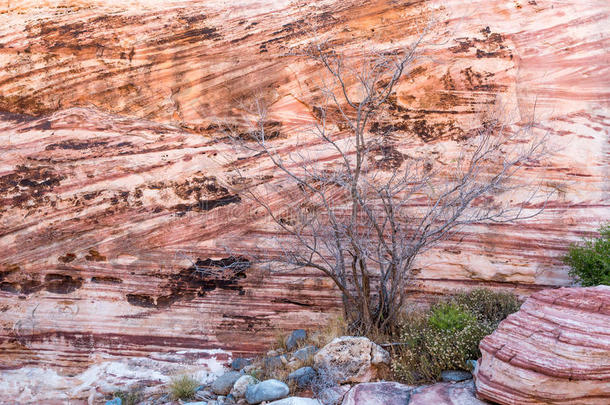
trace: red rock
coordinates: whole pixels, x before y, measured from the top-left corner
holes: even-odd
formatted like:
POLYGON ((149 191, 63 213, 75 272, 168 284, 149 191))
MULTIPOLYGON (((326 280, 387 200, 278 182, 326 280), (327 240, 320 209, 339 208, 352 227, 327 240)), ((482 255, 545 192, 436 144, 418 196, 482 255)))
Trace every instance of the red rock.
POLYGON ((410 400, 407 405, 484 405, 488 402, 478 399, 475 395, 475 388, 473 380, 456 383, 439 383, 424 387, 414 389, 411 394, 410 400))
POLYGON ((520 310, 503 321, 495 332, 483 339, 480 345, 482 356, 476 375, 477 392, 480 397, 502 404, 561 404, 604 405, 610 403, 610 286, 550 289, 535 293, 524 303, 520 310))
POLYGON ((475 389, 472 380, 470 381, 455 383, 439 383, 415 388, 413 387, 394 382, 363 383, 355 386, 347 393, 341 405, 462 405, 484 405, 488 403, 475 397, 475 389))
POLYGON ((378 382, 374 383, 363 383, 355 385, 344 397, 342 405, 377 405, 381 404, 390 405, 403 405, 407 404, 413 387, 395 382, 378 382))
MULTIPOLYGON (((287 147, 294 145, 292 136, 314 120, 314 95, 320 74, 320 69, 284 51, 309 41, 309 32, 299 28, 299 21, 313 21, 338 40, 338 51, 357 52, 362 43, 391 51, 409 42, 431 15, 438 20, 440 41, 422 49, 433 57, 424 59, 397 87, 396 105, 405 113, 393 115, 396 147, 409 154, 455 151, 456 142, 473 127, 473 106, 486 105, 500 96, 516 113, 511 123, 529 119, 536 99, 536 116, 558 152, 550 163, 527 167, 532 180, 539 178, 559 192, 542 216, 521 223, 472 226, 420 258, 411 296, 418 300, 472 286, 508 287, 521 294, 571 282, 559 259, 569 242, 596 228, 601 219, 608 218, 607 177, 608 100, 607 57, 610 19, 606 1, 520 2, 477 0, 464 7, 463 1, 423 2, 332 0, 296 7, 293 2, 271 0, 253 1, 62 0, 0 2, 0 201, 0 367, 52 366, 62 373, 82 372, 102 355, 137 356, 195 348, 221 348, 250 355, 262 350, 273 339, 274 329, 288 330, 323 323, 340 304, 332 284, 316 271, 276 272, 252 266, 239 276, 192 278, 190 260, 212 265, 236 247, 271 254, 282 253, 269 235, 278 235, 255 204, 223 188, 237 156, 213 126, 213 117, 235 113, 235 102, 264 87, 276 96, 270 115, 280 123, 287 147)), ((238 161, 246 175, 269 182, 269 163, 259 156, 238 161)), ((273 204, 285 206, 282 196, 272 196, 273 204)))

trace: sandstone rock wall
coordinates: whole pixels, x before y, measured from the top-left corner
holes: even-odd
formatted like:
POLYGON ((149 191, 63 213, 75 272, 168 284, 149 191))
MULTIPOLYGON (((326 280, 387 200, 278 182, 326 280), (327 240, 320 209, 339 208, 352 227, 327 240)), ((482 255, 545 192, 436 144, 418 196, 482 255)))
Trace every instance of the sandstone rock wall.
POLYGON ((610 286, 583 288, 564 288, 557 290, 545 290, 534 294, 525 302, 520 310, 503 321, 495 332, 482 340, 480 347, 483 355, 476 374, 477 393, 481 398, 502 404, 606 404, 610 399, 610 286))
MULTIPOLYGON (((194 263, 214 271, 231 256, 226 252, 235 246, 250 246, 253 251, 278 252, 270 237, 274 233, 258 206, 224 187, 237 155, 214 128, 214 117, 237 115, 239 102, 261 91, 272 101, 271 115, 279 124, 285 145, 315 119, 314 102, 321 70, 315 65, 288 53, 312 38, 312 28, 333 37, 336 48, 355 56, 361 46, 396 49, 409 43, 431 21, 435 20, 420 61, 397 87, 394 144, 402 151, 427 154, 455 151, 459 137, 475 124, 477 110, 501 97, 516 126, 535 115, 541 131, 548 131, 554 154, 549 164, 528 168, 530 175, 557 191, 543 216, 513 225, 473 226, 463 231, 458 247, 450 243, 429 252, 421 261, 414 298, 479 285, 513 288, 521 294, 571 282, 558 258, 567 244, 610 218, 608 191, 609 157, 608 136, 610 13, 607 2, 497 1, 408 2, 404 1, 231 1, 63 1, 14 1, 0 4, 0 239, 0 353, 2 368, 52 364, 62 371, 75 371, 95 360, 94 353, 128 356, 186 348, 217 348, 246 352, 258 351, 275 328, 319 323, 338 303, 329 281, 310 271, 280 273, 245 264, 232 274, 193 276, 194 263)), ((237 161, 246 174, 262 182, 272 181, 270 164, 258 156, 237 161)), ((273 204, 283 205, 279 195, 273 204)))

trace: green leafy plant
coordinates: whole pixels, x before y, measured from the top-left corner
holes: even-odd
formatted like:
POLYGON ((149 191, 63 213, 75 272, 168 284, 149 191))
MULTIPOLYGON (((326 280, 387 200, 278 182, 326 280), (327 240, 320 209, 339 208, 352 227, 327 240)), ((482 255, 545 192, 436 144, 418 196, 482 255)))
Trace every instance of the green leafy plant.
POLYGON ((476 316, 479 320, 487 323, 495 329, 500 322, 510 314, 518 311, 522 303, 515 295, 509 292, 495 291, 485 288, 481 288, 459 293, 451 300, 460 307, 465 309, 476 316))
POLYGON ((600 237, 588 239, 584 239, 582 245, 572 245, 563 261, 571 267, 569 275, 577 279, 582 286, 610 285, 610 223, 599 228, 600 237))
POLYGON ((187 375, 181 375, 183 376, 174 377, 171 381, 169 385, 169 389, 171 394, 174 399, 180 399, 187 400, 193 398, 199 385, 200 385, 198 381, 191 376, 187 375))
POLYGON ((476 320, 474 315, 455 304, 451 303, 441 303, 432 309, 432 312, 428 319, 428 323, 433 327, 441 331, 446 331, 461 330, 469 324, 476 320))
POLYGON ((396 377, 410 384, 416 384, 437 381, 443 370, 459 369, 468 370, 467 360, 480 357, 479 344, 482 339, 493 331, 500 321, 513 312, 519 309, 520 303, 517 297, 509 293, 500 293, 485 289, 479 289, 468 292, 464 292, 434 305, 427 311, 413 312, 405 316, 400 327, 399 339, 402 344, 394 347, 392 368, 396 377))

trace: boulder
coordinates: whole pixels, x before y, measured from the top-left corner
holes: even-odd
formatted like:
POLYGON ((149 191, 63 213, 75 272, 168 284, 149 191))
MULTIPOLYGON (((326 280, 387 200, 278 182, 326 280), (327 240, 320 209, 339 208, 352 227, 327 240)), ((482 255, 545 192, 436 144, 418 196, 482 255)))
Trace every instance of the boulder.
POLYGON ((551 289, 536 292, 524 303, 519 311, 505 319, 493 333, 482 340, 480 346, 482 357, 475 373, 476 389, 479 397, 501 404, 542 404, 607 405, 610 400, 610 286, 551 289))
POLYGON ((311 367, 302 367, 289 374, 287 378, 288 381, 296 381, 298 388, 304 388, 309 387, 313 379, 317 376, 316 371, 311 367))
POLYGON ((472 375, 470 372, 462 370, 446 370, 441 372, 441 380, 445 382, 458 382, 470 379, 472 379, 472 375))
POLYGON ((286 397, 289 393, 289 387, 284 383, 278 380, 270 379, 257 384, 248 386, 246 390, 245 397, 249 404, 257 404, 264 401, 271 401, 280 399, 286 397))
POLYGON ((252 359, 244 358, 236 358, 232 360, 231 364, 231 368, 234 370, 239 371, 243 369, 245 367, 252 364, 252 359))
POLYGON ((336 338, 319 351, 314 355, 314 362, 315 368, 329 378, 338 383, 357 382, 368 382, 377 378, 386 370, 389 368, 390 360, 390 356, 388 352, 365 337, 355 337, 345 336, 336 338))
POLYGON ((232 389, 230 393, 234 398, 239 399, 244 397, 248 386, 257 384, 259 382, 255 378, 249 375, 243 375, 238 378, 234 384, 232 389))
POLYGON ((287 360, 286 356, 282 355, 276 355, 269 357, 265 357, 263 361, 264 365, 264 367, 268 369, 283 366, 286 362, 287 364, 287 360))
POLYGON ((300 397, 290 397, 279 400, 271 402, 266 405, 323 405, 320 401, 316 399, 300 397))
POLYGON ((445 382, 417 388, 412 391, 408 405, 488 405, 488 403, 477 398, 475 394, 475 388, 473 380, 456 383, 445 382))
POLYGON ((409 403, 410 393, 413 387, 395 382, 377 382, 375 383, 364 383, 356 385, 348 391, 343 400, 342 405, 404 405, 409 403))
POLYGON ((486 405, 487 403, 476 398, 474 384, 472 380, 458 383, 439 383, 427 386, 414 387, 394 382, 388 382, 366 383, 356 385, 346 394, 341 405, 446 405, 486 405))
POLYGON ((220 376, 212 383, 211 388, 214 393, 218 395, 225 395, 229 394, 235 383, 242 375, 240 372, 234 371, 230 371, 225 373, 220 376))
POLYGON ((341 403, 346 393, 351 389, 351 385, 337 385, 324 389, 317 394, 317 398, 325 405, 335 405, 341 403))
POLYGON ((316 346, 311 345, 302 348, 296 351, 292 354, 292 358, 304 362, 306 361, 317 353, 318 349, 316 346))
POLYGON ((297 329, 299 330, 294 330, 290 335, 286 337, 285 341, 286 349, 290 351, 297 347, 298 343, 305 340, 307 336, 307 335, 306 331, 302 329, 297 329))

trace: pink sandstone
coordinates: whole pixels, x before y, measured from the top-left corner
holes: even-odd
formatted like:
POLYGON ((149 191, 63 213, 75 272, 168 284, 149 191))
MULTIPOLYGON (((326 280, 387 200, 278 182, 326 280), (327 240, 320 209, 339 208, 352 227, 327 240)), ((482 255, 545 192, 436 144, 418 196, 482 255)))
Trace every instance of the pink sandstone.
POLYGON ((584 288, 565 288, 539 291, 528 298, 519 311, 503 321, 495 332, 483 339, 480 345, 482 356, 476 375, 477 393, 479 397, 504 405, 523 404, 546 404, 601 405, 610 403, 610 285, 584 288))
MULTIPOLYGON (((571 281, 559 259, 568 243, 595 229, 601 219, 610 219, 607 179, 609 172, 608 135, 610 87, 606 52, 610 45, 608 1, 522 1, 516 2, 472 0, 466 7, 461 0, 431 2, 336 0, 314 2, 264 1, 227 1, 113 0, 20 0, 0 3, 0 214, 0 368, 52 367, 61 373, 77 374, 104 356, 146 356, 159 352, 220 348, 245 354, 260 351, 272 338, 274 330, 321 324, 340 303, 330 281, 313 271, 287 273, 245 265, 239 273, 217 277, 192 277, 192 261, 214 269, 236 247, 274 254, 280 252, 269 236, 276 234, 257 205, 226 188, 235 165, 262 184, 273 180, 269 162, 258 156, 241 159, 214 128, 214 117, 235 114, 235 103, 262 88, 274 95, 271 114, 281 125, 283 146, 290 149, 292 137, 315 119, 314 103, 319 67, 285 52, 310 38, 301 22, 310 22, 337 39, 337 50, 354 53, 361 44, 392 50, 409 43, 430 19, 436 19, 434 41, 423 48, 427 55, 398 86, 395 107, 405 113, 393 115, 395 147, 405 153, 432 154, 455 151, 460 134, 469 131, 475 108, 501 97, 515 111, 514 124, 534 113, 556 152, 549 164, 528 167, 528 174, 558 191, 543 216, 513 225, 479 225, 466 228, 457 239, 429 251, 418 263, 418 275, 409 294, 419 300, 473 286, 508 288, 523 296, 550 286, 568 285, 571 281)), ((275 196, 272 203, 283 206, 282 196, 275 196)))

